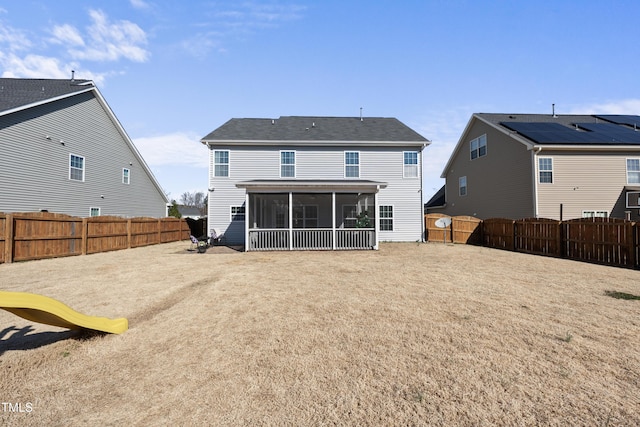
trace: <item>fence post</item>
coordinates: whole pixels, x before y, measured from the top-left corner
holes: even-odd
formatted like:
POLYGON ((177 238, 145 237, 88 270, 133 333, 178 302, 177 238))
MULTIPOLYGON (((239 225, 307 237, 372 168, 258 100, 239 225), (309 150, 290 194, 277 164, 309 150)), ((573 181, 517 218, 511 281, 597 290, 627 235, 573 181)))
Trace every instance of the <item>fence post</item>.
POLYGON ((160 217, 157 221, 157 226, 158 230, 157 235, 158 233, 158 244, 162 243, 162 220, 160 217))
POLYGON ((86 255, 87 254, 88 246, 88 219, 86 218, 82 218, 82 231, 81 235, 82 235, 81 251, 82 255, 86 255))
POLYGON ((132 227, 132 223, 131 219, 128 219, 127 222, 127 248, 130 249, 131 249, 132 245, 132 233, 131 229, 132 227))
POLYGON ((6 223, 5 230, 5 254, 4 258, 6 263, 13 263, 14 234, 14 218, 12 214, 7 214, 5 218, 6 223))
POLYGON ((512 246, 511 251, 515 252, 517 247, 516 238, 516 231, 517 227, 516 222, 515 220, 512 220, 512 246))

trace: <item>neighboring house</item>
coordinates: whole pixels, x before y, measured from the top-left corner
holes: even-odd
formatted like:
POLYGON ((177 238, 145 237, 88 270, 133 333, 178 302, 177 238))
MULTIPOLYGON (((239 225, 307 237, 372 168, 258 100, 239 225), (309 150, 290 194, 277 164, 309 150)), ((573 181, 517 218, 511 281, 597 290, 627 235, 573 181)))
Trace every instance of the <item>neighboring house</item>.
POLYGON ((0 212, 22 212, 47 211, 83 217, 105 215, 161 217, 166 216, 168 200, 159 184, 112 111, 92 81, 86 80, 18 79, 0 78, 0 145, 2 152, 0 159, 0 212))
POLYGON ((177 208, 182 218, 200 219, 203 216, 201 212, 200 208, 194 206, 178 205, 177 208))
POLYGON ((378 249, 378 241, 421 241, 423 234, 422 180, 422 152, 430 142, 395 118, 349 117, 307 117, 292 116, 275 119, 231 119, 201 140, 210 150, 209 205, 208 218, 209 228, 223 231, 227 243, 244 244, 247 250, 335 249, 378 249))
POLYGON ((597 115, 488 114, 479 112, 471 117, 441 176, 446 179, 444 207, 427 206, 428 212, 438 212, 450 215, 471 215, 483 219, 494 217, 567 219, 596 216, 638 219, 639 206, 640 174, 640 116, 597 115))

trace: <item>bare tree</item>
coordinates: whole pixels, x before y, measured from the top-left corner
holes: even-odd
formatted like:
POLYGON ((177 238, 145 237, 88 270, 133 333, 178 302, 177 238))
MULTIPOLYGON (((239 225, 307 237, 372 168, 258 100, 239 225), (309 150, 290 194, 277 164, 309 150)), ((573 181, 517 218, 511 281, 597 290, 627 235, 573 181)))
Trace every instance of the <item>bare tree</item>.
POLYGON ((188 192, 184 192, 180 197, 180 204, 186 206, 194 207, 198 208, 202 212, 206 212, 207 199, 203 192, 193 192, 195 193, 188 192))

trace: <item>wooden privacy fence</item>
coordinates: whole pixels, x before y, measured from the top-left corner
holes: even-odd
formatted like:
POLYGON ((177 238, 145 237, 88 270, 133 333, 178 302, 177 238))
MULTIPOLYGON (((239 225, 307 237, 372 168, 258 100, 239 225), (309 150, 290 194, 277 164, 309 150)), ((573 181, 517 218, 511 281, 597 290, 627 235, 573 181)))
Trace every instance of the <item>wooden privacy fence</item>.
POLYGON ((475 229, 471 232, 470 217, 453 217, 450 228, 445 231, 434 226, 436 220, 446 215, 438 214, 427 214, 425 220, 428 241, 441 242, 466 243, 481 244, 488 247, 533 254, 557 257, 629 268, 640 268, 640 225, 626 220, 611 218, 582 218, 565 221, 559 221, 547 219, 529 218, 516 220, 500 218, 493 218, 479 221, 475 229), (468 235, 472 237, 465 241, 464 237, 456 237, 456 227, 461 227, 460 236, 468 235), (452 236, 453 240, 444 238, 445 232, 452 236), (474 238, 480 236, 479 242, 474 238))
POLYGON ((97 253, 189 239, 189 228, 185 220, 174 218, 143 218, 97 217, 83 218, 51 213, 22 213, 6 214, 0 213, 0 263, 97 253))
POLYGON ((425 228, 428 241, 452 243, 480 244, 482 237, 482 220, 469 216, 462 216, 452 217, 452 221, 451 226, 444 228, 436 227, 436 221, 447 216, 442 214, 429 214, 425 216, 425 228))

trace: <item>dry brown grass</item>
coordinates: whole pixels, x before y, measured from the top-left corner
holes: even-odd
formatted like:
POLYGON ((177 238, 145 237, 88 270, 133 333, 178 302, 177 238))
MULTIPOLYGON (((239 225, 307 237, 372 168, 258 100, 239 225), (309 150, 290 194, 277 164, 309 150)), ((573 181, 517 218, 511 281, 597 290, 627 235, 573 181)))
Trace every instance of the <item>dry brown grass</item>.
POLYGON ((4 425, 585 425, 640 425, 640 301, 616 299, 604 294, 608 290, 640 295, 640 272, 468 246, 433 244, 383 244, 378 252, 186 253, 187 243, 182 242, 108 253, 0 266, 1 289, 39 293, 56 298, 86 314, 129 318, 131 329, 122 335, 79 337, 73 332, 28 322, 0 309, 0 401, 33 405, 31 413, 8 412, 0 406, 0 422, 4 425))

